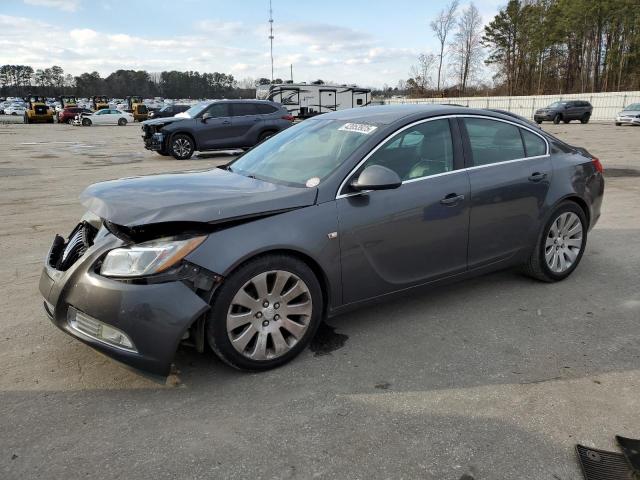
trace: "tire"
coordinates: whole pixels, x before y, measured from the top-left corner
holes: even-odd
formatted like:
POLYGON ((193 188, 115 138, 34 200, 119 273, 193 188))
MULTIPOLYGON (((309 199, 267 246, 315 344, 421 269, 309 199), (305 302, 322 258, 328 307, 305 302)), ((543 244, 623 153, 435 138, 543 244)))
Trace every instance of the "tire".
POLYGON ((524 273, 538 280, 549 283, 564 280, 573 272, 580 262, 587 243, 587 231, 588 227, 585 214, 581 207, 572 201, 565 201, 556 208, 542 229, 537 242, 528 260, 523 267, 524 273), (569 233, 561 237, 555 236, 554 229, 557 231, 558 224, 560 227, 559 232, 569 233), (581 224, 579 234, 575 232, 577 223, 581 224), (558 269, 552 268, 546 258, 555 265, 558 269), (579 247, 575 244, 580 241, 579 247), (564 218, 566 225, 562 224, 564 218), (568 259, 570 264, 566 265, 568 259))
POLYGON ((91 126, 92 124, 91 120, 87 118, 83 118, 81 123, 82 123, 83 126, 91 126))
POLYGON ((68 119, 67 119, 65 123, 69 125, 73 125, 73 120, 74 119, 70 118, 68 119))
POLYGON ((621 123, 616 122, 615 125, 616 126, 621 126, 621 123))
POLYGON ((322 319, 323 295, 318 279, 308 265, 295 257, 277 254, 254 258, 241 265, 219 287, 212 301, 212 309, 207 322, 206 334, 209 345, 221 360, 233 367, 241 370, 260 371, 277 367, 291 360, 305 348, 313 337, 322 319), (251 307, 240 307, 238 300, 251 307), (284 319, 279 317, 278 311, 283 313, 284 319), (287 313, 292 311, 304 314, 287 313))
POLYGON ((23 118, 23 123, 25 124, 29 124, 30 122, 28 116, 25 114, 23 118))
POLYGON ((588 123, 590 118, 590 114, 586 113, 585 113, 581 119, 580 118, 580 122, 583 124, 587 124, 588 123))
POLYGON ((534 121, 538 124, 542 124, 542 120, 536 120, 534 121))
POLYGON ((171 154, 175 159, 182 160, 186 160, 190 158, 193 154, 195 150, 194 142, 190 136, 183 134, 177 134, 172 136, 170 142, 170 148, 171 154))
POLYGON ((127 120, 123 118, 120 118, 117 123, 119 127, 120 126, 126 126, 127 124, 127 120))
POLYGON ((12 116, 17 116, 17 113, 16 112, 12 112, 11 115, 12 116))
POLYGON ((565 119, 564 118, 563 123, 568 124, 569 124, 571 120, 569 119, 565 119))
POLYGON ((560 114, 556 114, 553 119, 553 123, 557 125, 558 124, 559 124, 562 118, 560 114))
POLYGON ((278 132, 270 131, 265 131, 260 134, 258 138, 258 143, 260 143, 264 141, 270 137, 277 133, 278 132))

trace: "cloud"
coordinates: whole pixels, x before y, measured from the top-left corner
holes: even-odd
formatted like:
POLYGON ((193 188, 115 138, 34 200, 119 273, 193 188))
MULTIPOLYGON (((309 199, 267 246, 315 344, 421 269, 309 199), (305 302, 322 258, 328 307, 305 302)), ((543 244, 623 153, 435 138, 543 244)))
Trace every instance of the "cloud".
POLYGON ((37 6, 41 6, 53 8, 57 8, 66 11, 73 12, 77 10, 81 0, 23 0, 25 4, 37 6))

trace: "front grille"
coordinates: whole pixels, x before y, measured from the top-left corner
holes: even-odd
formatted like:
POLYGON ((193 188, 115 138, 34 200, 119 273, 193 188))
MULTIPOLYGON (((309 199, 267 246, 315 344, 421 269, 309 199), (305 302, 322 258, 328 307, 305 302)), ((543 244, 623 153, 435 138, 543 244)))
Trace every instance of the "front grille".
POLYGON ((75 262, 85 254, 87 250, 93 243, 97 230, 93 226, 88 223, 83 221, 72 231, 67 242, 58 250, 57 258, 53 260, 52 264, 56 269, 64 271, 71 267, 75 262))

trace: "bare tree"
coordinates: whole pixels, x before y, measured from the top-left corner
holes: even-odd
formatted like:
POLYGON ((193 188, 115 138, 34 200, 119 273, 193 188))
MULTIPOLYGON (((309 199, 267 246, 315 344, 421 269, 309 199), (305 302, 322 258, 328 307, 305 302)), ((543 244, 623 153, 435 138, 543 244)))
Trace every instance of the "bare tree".
POLYGON ((474 76, 481 65, 482 53, 482 19, 478 10, 473 3, 469 3, 468 7, 463 11, 457 23, 457 30, 451 46, 455 61, 455 68, 459 83, 461 93, 464 93, 469 82, 474 76))
POLYGON ((437 83, 437 89, 440 93, 441 85, 441 77, 443 61, 445 53, 445 47, 447 43, 447 37, 452 28, 454 27, 456 18, 456 11, 458 7, 458 0, 451 0, 451 2, 441 11, 436 19, 430 23, 431 28, 434 32, 440 43, 440 49, 438 70, 437 83))
POLYGON ((431 52, 426 54, 420 54, 418 57, 418 64, 411 66, 409 73, 410 77, 414 80, 415 84, 420 91, 420 93, 424 93, 431 84, 432 82, 431 71, 435 64, 437 56, 431 52))

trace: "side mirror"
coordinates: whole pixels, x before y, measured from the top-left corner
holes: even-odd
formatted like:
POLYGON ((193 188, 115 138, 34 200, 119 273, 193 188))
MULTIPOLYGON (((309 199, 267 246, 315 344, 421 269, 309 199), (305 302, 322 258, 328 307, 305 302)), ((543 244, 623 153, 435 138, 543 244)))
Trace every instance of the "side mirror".
POLYGON ((358 177, 350 183, 351 188, 358 191, 373 190, 383 190, 394 189, 400 187, 402 183, 402 181, 397 173, 386 167, 378 165, 372 165, 365 168, 358 177))
POLYGON ((211 118, 211 114, 208 112, 207 112, 203 114, 202 119, 201 117, 202 122, 206 122, 207 120, 207 119, 211 118))

